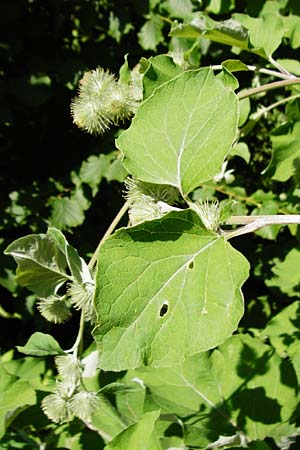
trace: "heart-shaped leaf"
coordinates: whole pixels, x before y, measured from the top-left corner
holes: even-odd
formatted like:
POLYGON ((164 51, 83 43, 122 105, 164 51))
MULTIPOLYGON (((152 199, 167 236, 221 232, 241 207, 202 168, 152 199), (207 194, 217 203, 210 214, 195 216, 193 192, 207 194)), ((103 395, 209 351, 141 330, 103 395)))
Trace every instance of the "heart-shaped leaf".
POLYGON ((140 107, 129 129, 124 132, 117 140, 117 146, 124 154, 124 164, 126 168, 134 177, 143 181, 159 184, 167 184, 177 187, 184 197, 203 182, 220 172, 224 159, 229 152, 236 135, 238 116, 238 101, 233 91, 216 78, 210 69, 204 69, 185 72, 159 87, 140 107))
POLYGON ((243 297, 240 289, 248 274, 248 261, 221 236, 205 229, 197 214, 189 210, 172 212, 160 219, 144 223, 128 229, 121 229, 105 242, 100 252, 95 301, 99 324, 95 329, 93 334, 100 351, 100 365, 103 370, 121 370, 138 367, 143 365, 168 366, 180 363, 189 355, 215 347, 234 332, 243 313, 243 297))

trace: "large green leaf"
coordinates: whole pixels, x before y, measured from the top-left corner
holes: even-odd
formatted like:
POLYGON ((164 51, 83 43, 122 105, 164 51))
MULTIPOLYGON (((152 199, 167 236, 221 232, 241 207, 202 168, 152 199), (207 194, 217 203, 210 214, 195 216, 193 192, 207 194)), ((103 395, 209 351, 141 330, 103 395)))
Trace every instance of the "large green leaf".
POLYGON ((281 18, 278 14, 271 13, 262 13, 262 17, 256 18, 251 17, 245 14, 234 14, 233 17, 245 27, 249 30, 249 36, 251 45, 256 49, 263 49, 267 56, 271 56, 281 43, 283 36, 286 31, 281 18))
POLYGON ((238 102, 234 93, 215 77, 209 68, 185 72, 159 87, 140 107, 129 129, 122 134, 117 141, 117 145, 125 155, 124 164, 130 173, 140 180, 160 184, 167 184, 177 187, 182 195, 186 195, 203 182, 220 172, 222 163, 229 152, 236 135, 238 116, 238 102))
POLYGON ((290 14, 287 16, 282 18, 285 28, 285 36, 289 38, 290 39, 290 43, 292 48, 295 49, 300 47, 300 19, 299 15, 296 15, 290 14))
POLYGON ((275 276, 265 281, 268 286, 273 286, 278 287, 281 291, 289 296, 295 296, 300 295, 300 270, 296 268, 300 268, 300 249, 294 248, 288 253, 283 261, 277 260, 272 270, 275 276))
POLYGON ((55 293, 65 282, 72 278, 66 273, 67 261, 65 255, 59 248, 57 244, 49 234, 38 234, 34 235, 29 235, 18 239, 9 245, 4 253, 14 257, 18 265, 16 273, 17 282, 22 286, 27 287, 40 296, 45 297, 55 293))
POLYGON ((16 376, 8 374, 1 364, 0 367, 0 439, 2 438, 8 425, 12 422, 17 415, 29 406, 36 404, 36 396, 34 390, 27 381, 19 380, 16 376))
POLYGON ((263 338, 268 337, 279 355, 284 356, 288 355, 290 357, 295 369, 299 381, 300 383, 300 330, 299 332, 300 324, 300 302, 296 301, 284 309, 278 314, 271 319, 267 326, 262 332, 263 338))
POLYGON ((125 423, 124 423, 114 407, 111 404, 102 394, 98 395, 99 406, 94 413, 92 417, 92 425, 98 432, 101 435, 105 442, 109 442, 117 435, 123 431, 126 427, 125 423))
POLYGON ((175 22, 172 27, 170 35, 173 36, 186 38, 197 37, 203 37, 219 43, 236 47, 246 50, 264 57, 266 56, 264 51, 260 48, 255 48, 249 44, 249 31, 237 20, 231 19, 223 21, 216 21, 207 16, 205 13, 199 12, 201 13, 195 13, 191 21, 183 24, 175 22))
POLYGON ((45 361, 40 358, 32 357, 24 357, 26 358, 13 359, 9 361, 3 363, 3 366, 7 372, 20 378, 24 381, 28 381, 31 386, 36 390, 43 390, 48 391, 49 387, 45 381, 44 375, 46 370, 45 369, 45 361), (41 379, 44 378, 44 380, 41 379))
POLYGON ((105 448, 104 450, 122 450, 126 449, 135 450, 161 450, 161 448, 158 437, 157 437, 154 426, 159 416, 159 411, 153 411, 145 414, 137 423, 132 425, 114 438, 105 448))
POLYGON ((118 410, 127 422, 125 423, 131 424, 136 422, 142 417, 144 409, 144 403, 146 394, 146 390, 144 385, 137 380, 133 379, 130 375, 130 371, 127 371, 126 376, 122 379, 123 389, 116 392, 116 402, 118 410))
POLYGON ((179 212, 172 212, 160 219, 144 223, 128 229, 121 229, 105 242, 100 252, 95 299, 95 306, 100 320, 93 333, 100 351, 100 365, 103 370, 120 370, 137 367, 143 365, 168 366, 180 363, 189 355, 215 347, 234 332, 243 313, 243 297, 240 289, 248 274, 249 262, 221 236, 205 229, 198 216, 192 211, 186 210, 179 212))
POLYGON ((185 433, 185 445, 190 446, 205 446, 214 442, 221 436, 233 436, 244 435, 250 440, 263 439, 267 436, 271 437, 275 434, 279 437, 281 424, 289 420, 297 406, 297 380, 291 364, 274 353, 271 347, 262 343, 259 339, 244 335, 237 335, 230 338, 211 354, 207 352, 198 354, 188 358, 180 367, 166 368, 145 368, 134 371, 131 375, 147 387, 154 402, 166 414, 171 413, 182 417, 185 433))

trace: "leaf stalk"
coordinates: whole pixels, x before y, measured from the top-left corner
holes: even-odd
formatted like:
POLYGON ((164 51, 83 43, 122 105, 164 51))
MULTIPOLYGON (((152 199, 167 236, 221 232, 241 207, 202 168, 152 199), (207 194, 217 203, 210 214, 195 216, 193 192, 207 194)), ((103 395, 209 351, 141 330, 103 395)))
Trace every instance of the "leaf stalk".
POLYGON ((253 88, 250 88, 242 91, 237 94, 237 95, 240 100, 257 94, 271 90, 280 88, 297 84, 300 84, 300 77, 295 77, 293 78, 286 79, 278 81, 277 81, 267 84, 253 88))
POLYGON ((253 232, 254 232, 265 226, 274 225, 279 225, 300 224, 300 215, 255 215, 251 216, 232 216, 226 220, 225 225, 238 225, 236 224, 245 225, 234 230, 227 231, 222 229, 220 233, 228 239, 253 232))

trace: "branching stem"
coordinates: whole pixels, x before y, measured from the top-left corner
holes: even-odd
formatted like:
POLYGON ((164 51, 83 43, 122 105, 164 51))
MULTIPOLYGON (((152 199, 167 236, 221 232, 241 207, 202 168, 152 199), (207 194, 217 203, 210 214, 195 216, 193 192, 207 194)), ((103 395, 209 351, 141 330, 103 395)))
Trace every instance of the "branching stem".
POLYGON ((256 112, 251 115, 251 119, 255 121, 257 121, 260 117, 274 108, 281 105, 282 104, 286 103, 295 99, 300 98, 300 94, 296 94, 282 99, 272 104, 267 107, 264 107, 260 109, 256 112))
MULTIPOLYGON (((247 65, 247 69, 250 71, 254 72, 258 72, 262 74, 267 75, 273 76, 281 79, 288 80, 295 78, 295 76, 290 74, 279 72, 271 69, 263 68, 258 68, 257 66, 247 65)), ((224 66, 220 65, 214 65, 210 67, 213 70, 222 70, 224 66)))
POLYGON ((288 86, 298 84, 300 84, 300 77, 296 77, 287 79, 277 81, 267 84, 253 88, 250 88, 242 91, 237 94, 237 95, 240 100, 263 92, 288 86))

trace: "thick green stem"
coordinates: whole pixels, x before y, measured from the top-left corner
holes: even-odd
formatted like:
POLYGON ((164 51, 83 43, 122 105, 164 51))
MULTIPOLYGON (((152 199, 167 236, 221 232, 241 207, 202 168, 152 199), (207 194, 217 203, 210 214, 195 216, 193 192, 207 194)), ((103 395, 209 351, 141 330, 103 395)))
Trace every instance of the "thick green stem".
POLYGON ((257 94, 271 90, 280 88, 297 84, 300 84, 300 77, 293 77, 295 78, 281 80, 264 85, 253 88, 247 89, 240 92, 237 95, 240 100, 257 94))

